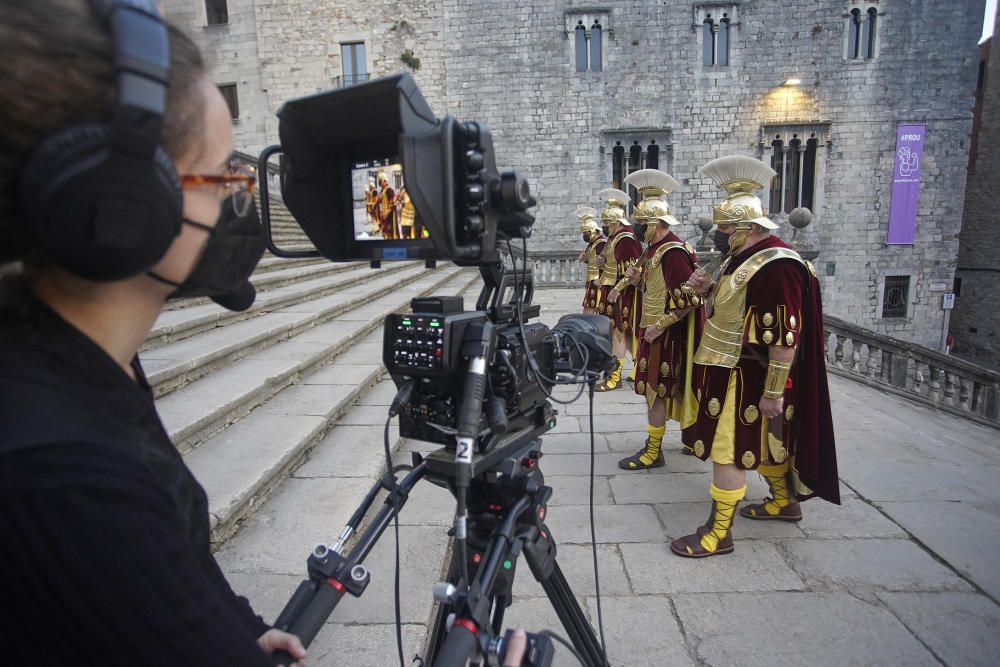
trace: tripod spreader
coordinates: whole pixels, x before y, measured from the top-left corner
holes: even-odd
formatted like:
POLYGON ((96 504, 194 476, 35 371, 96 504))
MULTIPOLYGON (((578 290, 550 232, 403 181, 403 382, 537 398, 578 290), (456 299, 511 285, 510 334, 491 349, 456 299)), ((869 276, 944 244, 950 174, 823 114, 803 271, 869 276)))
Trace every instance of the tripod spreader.
MULTIPOLYGON (((345 594, 360 597, 370 581, 370 573, 361 563, 374 547, 380 536, 406 503, 410 490, 426 475, 426 464, 420 462, 390 492, 370 525, 358 537, 353 549, 346 556, 322 545, 318 546, 307 560, 309 579, 302 582, 276 620, 274 627, 298 636, 305 647, 310 644, 345 594)), ((381 479, 373 487, 354 516, 362 516, 373 501, 378 489, 384 485, 381 479)), ((276 665, 291 665, 295 660, 286 652, 278 651, 271 656, 276 665)))

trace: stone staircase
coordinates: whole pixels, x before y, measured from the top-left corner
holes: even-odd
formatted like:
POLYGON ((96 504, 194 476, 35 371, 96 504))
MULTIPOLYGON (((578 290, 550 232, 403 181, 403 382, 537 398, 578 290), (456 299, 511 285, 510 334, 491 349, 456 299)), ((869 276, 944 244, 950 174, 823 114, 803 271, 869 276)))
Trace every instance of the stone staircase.
MULTIPOLYGON (((241 313, 227 311, 207 299, 173 304, 161 314, 144 345, 141 355, 165 428, 208 494, 213 542, 218 547, 277 489, 349 408, 384 376, 381 355, 383 317, 407 309, 414 296, 464 294, 479 278, 477 273, 445 263, 432 270, 417 262, 388 263, 375 271, 365 263, 334 264, 322 259, 280 259, 267 254, 251 279, 259 294, 253 307, 241 313)), ((304 246, 307 241, 283 207, 274 230, 279 247, 304 246)), ((371 448, 373 460, 381 456, 381 447, 371 448)))

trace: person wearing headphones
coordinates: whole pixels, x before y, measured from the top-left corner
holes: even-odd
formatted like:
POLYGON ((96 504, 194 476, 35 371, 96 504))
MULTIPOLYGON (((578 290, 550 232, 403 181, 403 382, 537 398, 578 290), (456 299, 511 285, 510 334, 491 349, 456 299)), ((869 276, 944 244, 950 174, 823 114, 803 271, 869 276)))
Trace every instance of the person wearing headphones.
MULTIPOLYGON (((263 234, 252 210, 253 171, 232 162, 233 136, 229 111, 190 38, 161 19, 153 0, 0 0, 0 517, 0 588, 3 592, 5 654, 11 663, 245 666, 273 664, 269 655, 281 649, 300 661, 307 654, 297 637, 270 627, 232 590, 211 553, 207 497, 164 431, 137 353, 168 298, 209 296, 231 310, 247 309, 255 297, 248 279, 264 251, 263 234)), ((524 641, 504 662, 519 665, 524 641)))

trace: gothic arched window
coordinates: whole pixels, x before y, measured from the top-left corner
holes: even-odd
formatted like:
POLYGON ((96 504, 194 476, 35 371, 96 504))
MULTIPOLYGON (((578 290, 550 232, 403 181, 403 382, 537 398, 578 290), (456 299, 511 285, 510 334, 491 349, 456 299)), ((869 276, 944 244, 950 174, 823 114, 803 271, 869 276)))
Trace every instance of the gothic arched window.
POLYGON ((855 8, 850 11, 850 17, 848 21, 848 50, 847 57, 850 59, 856 59, 860 57, 860 52, 862 15, 860 9, 855 8))
POLYGON ((874 7, 867 10, 867 19, 864 24, 862 38, 862 47, 865 59, 870 59, 874 57, 875 51, 876 24, 877 16, 877 11, 874 7))
POLYGON ((864 9, 860 7, 853 7, 847 15, 847 47, 846 58, 851 59, 871 59, 875 57, 878 10, 875 6, 864 9))
POLYGON ((575 49, 576 71, 580 72, 587 71, 588 67, 588 55, 586 27, 581 19, 575 28, 575 49))

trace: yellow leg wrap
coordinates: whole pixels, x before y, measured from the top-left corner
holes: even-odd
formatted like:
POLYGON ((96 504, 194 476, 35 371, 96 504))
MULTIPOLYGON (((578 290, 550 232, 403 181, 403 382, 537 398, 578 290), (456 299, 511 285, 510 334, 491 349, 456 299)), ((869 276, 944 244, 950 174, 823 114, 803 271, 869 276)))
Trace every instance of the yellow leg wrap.
POLYGON ((618 360, 618 365, 612 372, 607 381, 608 386, 611 388, 616 388, 620 384, 623 367, 624 367, 625 359, 623 358, 618 360))
POLYGON ((765 511, 772 516, 780 514, 780 509, 789 505, 791 501, 787 481, 787 475, 789 468, 789 461, 776 465, 760 465, 756 470, 769 482, 773 498, 767 500, 764 504, 765 511))
POLYGON ((665 426, 658 427, 651 425, 647 425, 647 431, 648 437, 645 451, 640 455, 639 459, 643 464, 647 465, 651 464, 659 457, 662 440, 666 430, 665 426))
POLYGON ((702 536, 700 542, 702 547, 708 551, 714 552, 718 546, 719 542, 727 535, 731 527, 735 511, 739 501, 745 496, 746 486, 733 490, 720 489, 713 483, 710 488, 710 495, 715 502, 710 531, 702 536))

